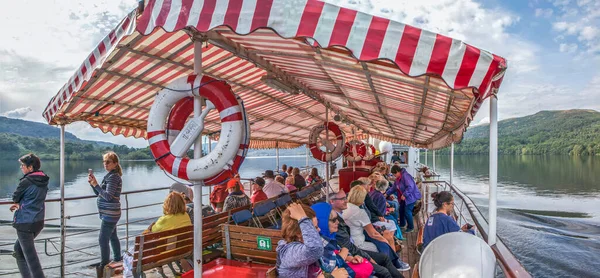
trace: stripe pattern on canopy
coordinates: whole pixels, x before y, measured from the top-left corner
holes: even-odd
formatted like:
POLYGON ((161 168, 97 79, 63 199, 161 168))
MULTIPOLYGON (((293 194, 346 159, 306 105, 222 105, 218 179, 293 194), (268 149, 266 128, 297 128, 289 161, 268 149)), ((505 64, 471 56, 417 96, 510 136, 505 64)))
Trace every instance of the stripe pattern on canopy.
MULTIPOLYGON (((252 142, 281 142, 304 144, 312 127, 326 120, 325 111, 329 107, 330 119, 336 114, 342 117, 341 127, 349 136, 352 131, 395 143, 427 148, 439 148, 461 139, 463 133, 484 100, 498 91, 507 62, 502 58, 454 39, 390 20, 339 7, 315 0, 158 0, 149 2, 141 16, 133 12, 101 43, 69 81, 50 102, 43 115, 50 124, 86 121, 105 132, 127 136, 144 137, 148 112, 156 92, 165 87, 174 79, 191 73, 193 69, 193 38, 207 41, 203 53, 203 69, 205 74, 227 81, 245 103, 252 130, 252 142), (275 89, 266 79, 276 79, 285 84, 285 89, 275 89)), ((217 113, 209 113, 204 133, 217 133, 220 127, 217 113)))

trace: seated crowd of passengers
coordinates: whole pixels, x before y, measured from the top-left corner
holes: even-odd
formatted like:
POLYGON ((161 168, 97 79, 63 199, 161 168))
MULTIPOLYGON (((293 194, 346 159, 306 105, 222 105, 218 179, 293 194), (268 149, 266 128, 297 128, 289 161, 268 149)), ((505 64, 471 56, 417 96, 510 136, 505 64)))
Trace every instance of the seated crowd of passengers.
MULTIPOLYGON (((283 213, 281 226, 282 238, 277 247, 277 271, 280 277, 402 277, 401 271, 409 270, 410 266, 401 260, 398 254, 402 238, 402 228, 406 226, 405 234, 414 231, 412 212, 416 202, 422 198, 413 178, 405 169, 395 165, 388 170, 388 166, 383 164, 375 167, 370 176, 353 181, 348 195, 342 190, 329 194, 329 202, 316 203, 310 207, 295 203, 290 204, 283 213)), ((262 176, 251 180, 251 196, 247 196, 238 174, 225 183, 213 187, 210 197, 211 206, 202 207, 203 216, 247 206, 286 194, 323 181, 314 167, 305 180, 298 169, 284 165, 277 175, 271 170, 265 171, 262 176)), ((36 252, 31 243, 43 226, 43 219, 27 219, 21 216, 37 208, 31 204, 43 204, 48 178, 40 170, 40 160, 32 153, 19 159, 24 175, 13 197, 15 204, 10 209, 16 212, 15 221, 19 237, 15 246, 19 268, 25 278, 42 273, 38 258, 28 255, 36 252)), ((131 250, 122 257, 114 225, 120 216, 110 210, 109 201, 120 206, 119 199, 121 188, 121 170, 117 154, 110 152, 103 156, 105 169, 109 172, 99 184, 90 170, 88 181, 97 195, 102 227, 99 239, 102 251, 102 261, 98 266, 98 275, 102 275, 102 269, 109 261, 109 242, 113 250, 115 261, 124 260, 125 269, 131 265, 131 250)), ((193 225, 193 191, 186 185, 175 183, 171 187, 163 205, 163 215, 149 226, 143 233, 155 233, 193 225)), ((431 195, 436 208, 424 225, 423 246, 427 246, 436 238, 446 233, 461 231, 474 233, 469 223, 460 228, 451 214, 454 208, 454 200, 451 192, 441 191, 431 195)), ((182 261, 184 269, 191 269, 190 265, 182 261)), ((43 215, 42 205, 35 213, 43 215)))

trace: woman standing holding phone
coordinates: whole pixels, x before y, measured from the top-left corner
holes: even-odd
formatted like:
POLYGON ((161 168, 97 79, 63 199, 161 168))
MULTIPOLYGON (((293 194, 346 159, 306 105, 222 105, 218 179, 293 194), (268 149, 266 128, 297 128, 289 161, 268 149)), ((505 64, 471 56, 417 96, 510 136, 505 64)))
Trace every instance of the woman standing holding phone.
POLYGON ((108 152, 103 155, 103 163, 105 170, 109 172, 104 176, 101 183, 97 182, 96 178, 90 169, 88 176, 88 181, 94 192, 98 196, 97 201, 99 216, 102 221, 99 236, 99 243, 101 254, 101 261, 97 268, 98 277, 103 276, 103 272, 104 266, 108 264, 110 252, 109 241, 112 248, 114 261, 122 261, 120 242, 117 234, 117 230, 116 226, 121 216, 121 211, 120 196, 122 188, 122 169, 119 163, 119 159, 116 153, 112 152, 108 152))

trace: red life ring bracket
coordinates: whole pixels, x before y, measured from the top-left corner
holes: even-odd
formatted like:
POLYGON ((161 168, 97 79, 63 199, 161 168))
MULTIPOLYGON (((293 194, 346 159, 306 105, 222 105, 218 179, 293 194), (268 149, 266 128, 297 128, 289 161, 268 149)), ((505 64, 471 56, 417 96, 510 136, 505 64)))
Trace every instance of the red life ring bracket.
POLYGON ((164 170, 179 178, 187 180, 202 180, 208 185, 223 182, 239 169, 248 146, 250 135, 243 105, 233 93, 230 86, 226 82, 217 80, 208 76, 190 75, 175 80, 169 86, 158 93, 149 114, 147 129, 147 135, 151 151, 158 165, 164 170), (215 148, 204 157, 197 159, 192 159, 185 157, 185 152, 201 132, 204 124, 203 119, 211 108, 215 108, 219 113, 221 124, 221 134, 215 148), (202 112, 201 119, 186 122, 193 110, 193 96, 203 96, 207 101, 207 106, 202 112), (171 153, 173 146, 177 146, 175 153, 171 153), (169 123, 165 122, 169 114, 169 123), (169 134, 167 138, 167 129, 169 134))
POLYGON ((309 137, 309 146, 312 156, 317 160, 325 162, 330 162, 340 157, 344 150, 345 135, 344 134, 338 125, 333 122, 325 122, 321 125, 315 126, 311 131, 309 137), (326 127, 328 131, 334 132, 336 143, 335 147, 331 142, 320 137, 321 132, 325 131, 326 127), (325 152, 321 150, 317 144, 318 141, 321 141, 321 144, 325 146, 329 151, 325 152))

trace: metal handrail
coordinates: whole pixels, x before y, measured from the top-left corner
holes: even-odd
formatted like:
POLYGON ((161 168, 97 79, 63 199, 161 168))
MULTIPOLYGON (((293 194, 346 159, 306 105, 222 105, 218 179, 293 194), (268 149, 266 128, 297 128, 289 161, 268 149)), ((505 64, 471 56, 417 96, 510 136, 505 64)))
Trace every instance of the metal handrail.
MULTIPOLYGON (((427 185, 432 184, 438 187, 442 187, 446 190, 448 190, 461 200, 462 204, 460 210, 457 212, 455 206, 455 214, 456 212, 460 219, 467 221, 467 215, 463 215, 462 205, 466 205, 466 209, 469 217, 474 224, 479 234, 487 243, 488 235, 488 223, 481 212, 469 197, 454 185, 444 181, 422 181, 422 185, 427 185)), ((501 269, 506 277, 531 277, 531 276, 512 252, 504 243, 500 237, 496 235, 496 243, 490 246, 494 253, 501 269)), ((425 210, 428 215, 429 209, 429 202, 425 202, 425 210)), ((425 200, 428 200, 428 186, 426 192, 425 200)), ((422 216, 427 217, 427 214, 422 216)))
MULTIPOLYGON (((127 191, 122 192, 121 195, 125 201, 125 207, 120 210, 125 211, 125 222, 117 224, 117 226, 125 226, 126 237, 120 237, 120 240, 126 240, 126 250, 129 249, 130 230, 129 225, 158 218, 156 216, 129 221, 129 211, 154 206, 162 205, 164 202, 158 202, 129 207, 128 195, 131 195, 156 191, 167 190, 171 187, 158 187, 155 188, 127 191)), ((39 238, 34 241, 39 243, 44 242, 44 254, 50 257, 58 255, 61 253, 50 253, 49 247, 49 243, 58 251, 55 245, 55 240, 59 240, 63 236, 50 236, 52 237, 39 238)), ((91 253, 83 252, 83 250, 90 249, 98 245, 92 245, 77 248, 65 247, 70 250, 64 252, 64 254, 78 252, 89 255, 91 253)), ((85 234, 97 232, 101 229, 98 228, 90 228, 83 231, 66 234, 65 237, 73 237, 85 234)), ((65 202, 70 201, 74 201, 97 198, 97 195, 85 195, 74 197, 64 198, 65 202)), ((68 215, 64 216, 65 221, 71 219, 95 215, 98 215, 98 211, 94 213, 88 213, 68 215)), ((74 265, 99 259, 97 258, 90 258, 71 262, 67 265, 74 265)), ((0 276, 17 274, 20 272, 15 269, 14 271, 2 272, 1 271, 0 276)), ((45 199, 45 203, 61 202, 60 198, 45 199)), ((0 206, 5 205, 12 205, 13 201, 0 201, 0 206)), ((44 269, 52 269, 59 268, 61 264, 44 267, 44 269)), ((14 244, 14 242, 0 243, 0 247, 14 244)), ((54 217, 55 218, 46 218, 45 221, 54 221, 62 219, 54 217)), ((0 226, 12 224, 10 220, 5 220, 0 226)), ((209 196, 209 194, 202 194, 202 196, 209 196)))

